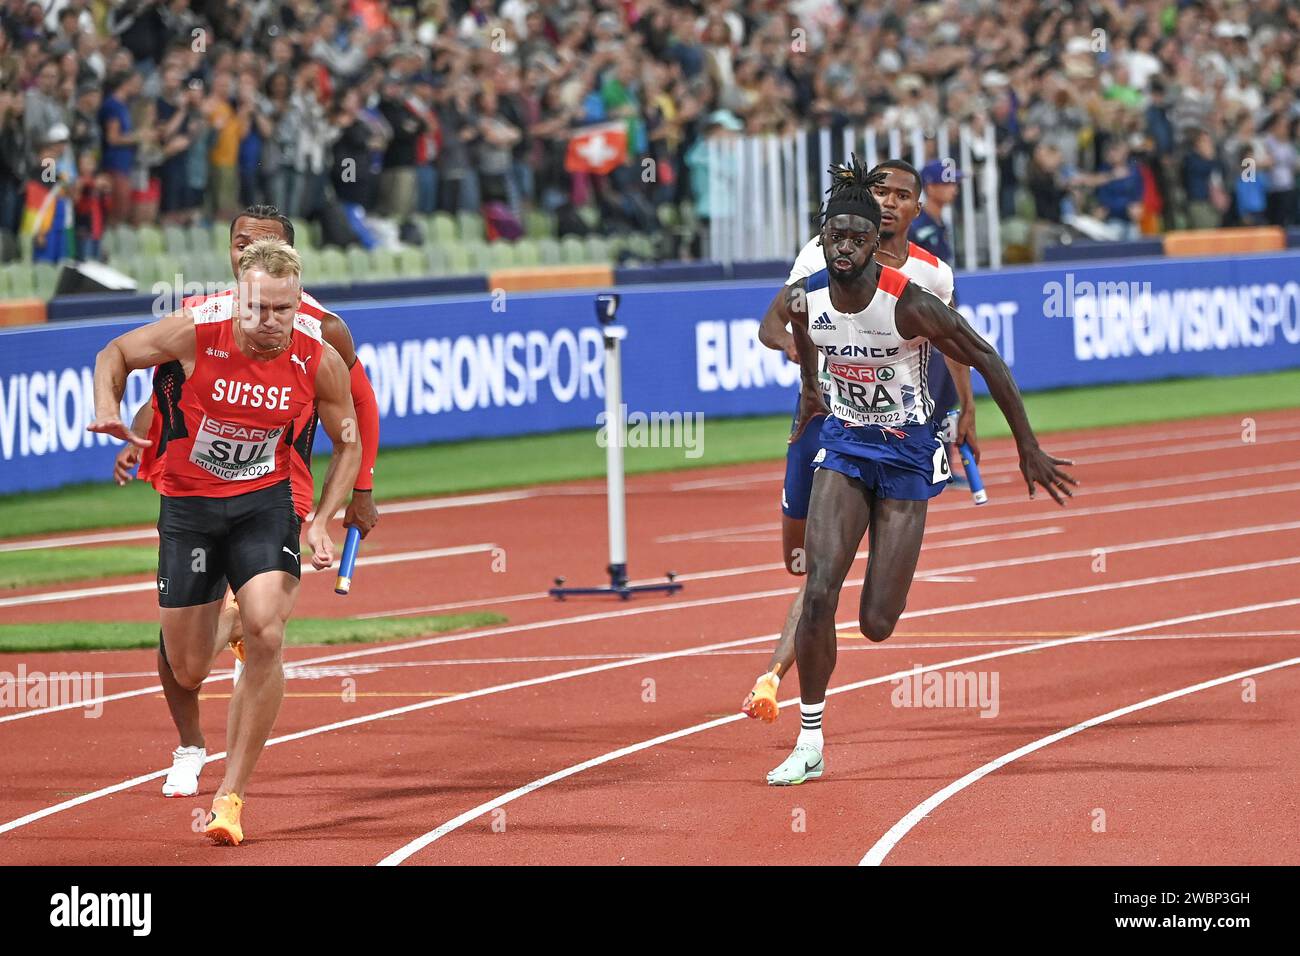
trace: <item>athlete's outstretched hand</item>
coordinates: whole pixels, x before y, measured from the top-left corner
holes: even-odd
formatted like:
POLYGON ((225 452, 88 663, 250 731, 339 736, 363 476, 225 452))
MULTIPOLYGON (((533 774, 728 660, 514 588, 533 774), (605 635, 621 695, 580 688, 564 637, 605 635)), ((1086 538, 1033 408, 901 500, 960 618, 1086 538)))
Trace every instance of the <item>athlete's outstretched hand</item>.
POLYGON ((1069 486, 1079 484, 1077 480, 1067 473, 1060 470, 1059 465, 1074 465, 1073 460, 1057 459, 1047 454, 1036 443, 1031 446, 1020 448, 1020 469, 1026 481, 1030 499, 1034 498, 1036 493, 1035 485, 1042 485, 1059 505, 1066 504, 1062 495, 1069 498, 1073 496, 1069 486))
POLYGON ((120 439, 132 445, 142 448, 152 445, 152 441, 137 435, 118 417, 97 419, 87 426, 87 431, 106 434, 120 439))
POLYGON ((804 391, 801 395, 799 417, 789 439, 790 444, 797 442, 814 417, 830 415, 830 410, 820 392, 813 397, 804 391))
POLYGON ((131 472, 139 462, 142 450, 134 444, 126 444, 115 456, 113 475, 115 482, 120 486, 126 486, 131 478, 131 472))
POLYGON ((323 570, 332 566, 334 560, 333 543, 328 532, 327 521, 319 518, 311 523, 305 539, 312 550, 311 564, 317 570, 323 570))

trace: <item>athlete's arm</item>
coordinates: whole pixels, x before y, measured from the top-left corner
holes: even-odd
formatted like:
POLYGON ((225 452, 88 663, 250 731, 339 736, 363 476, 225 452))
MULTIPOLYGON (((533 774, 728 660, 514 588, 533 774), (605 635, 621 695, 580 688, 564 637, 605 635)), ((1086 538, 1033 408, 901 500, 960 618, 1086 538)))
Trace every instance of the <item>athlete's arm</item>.
POLYGON ((313 551, 312 565, 319 570, 329 567, 333 562, 333 547, 328 528, 329 520, 342 507, 355 480, 361 457, 355 409, 351 398, 348 370, 337 351, 326 342, 316 377, 317 411, 322 425, 333 443, 332 455, 312 524, 307 533, 307 540, 313 551))
POLYGON ((792 331, 801 372, 801 394, 799 419, 789 439, 791 443, 797 441, 811 420, 816 416, 829 414, 818 380, 818 354, 809 332, 808 327, 805 279, 783 288, 780 299, 779 316, 783 324, 789 324, 792 331))
POLYGON ((153 323, 146 324, 115 338, 97 355, 94 374, 95 420, 88 427, 88 431, 108 434, 140 447, 146 447, 152 443, 134 432, 121 421, 120 406, 127 376, 131 370, 151 367, 177 360, 192 367, 196 342, 193 320, 187 311, 181 310, 153 323))
POLYGON ((769 305, 760 324, 759 335, 760 343, 769 348, 783 351, 791 362, 799 362, 793 336, 788 328, 788 322, 781 318, 779 306, 787 291, 794 284, 825 267, 825 261, 819 237, 813 237, 800 251, 792 267, 784 289, 778 292, 769 305))
MULTIPOLYGON (((128 443, 120 450, 115 458, 113 477, 119 486, 126 486, 131 478, 131 471, 139 462, 141 450, 136 444, 128 443)), ((148 434, 153 418, 152 401, 145 401, 137 412, 131 424, 131 431, 137 435, 144 436, 148 434)))
MULTIPOLYGON (((980 458, 980 450, 977 442, 975 420, 975 407, 970 366, 943 355, 954 384, 961 409, 957 424, 956 444, 960 446, 964 443, 968 444, 977 464, 980 458)), ((956 307, 955 292, 947 304, 952 308, 956 307)))
POLYGON ((361 452, 361 461, 355 486, 344 517, 345 526, 356 525, 364 538, 378 522, 379 515, 373 501, 373 475, 379 441, 379 414, 372 386, 357 356, 350 331, 342 319, 333 313, 325 312, 320 320, 323 338, 337 351, 350 373, 350 391, 355 409, 361 452))
POLYGON ((1034 497, 1036 484, 1043 486, 1058 504, 1065 504, 1062 496, 1073 497, 1068 485, 1077 485, 1078 481, 1057 467, 1074 462, 1055 458, 1042 451, 1030 424, 1015 382, 1006 364, 992 347, 968 325, 961 315, 935 297, 908 286, 895 314, 898 333, 905 338, 924 336, 945 355, 974 368, 984 377, 993 398, 1005 416, 1017 443, 1022 473, 1027 483, 1030 497, 1034 497))
POLYGON ((781 316, 781 306, 787 294, 788 286, 778 291, 769 305, 760 323, 758 337, 761 344, 770 349, 783 351, 790 360, 797 363, 799 359, 793 336, 781 316))

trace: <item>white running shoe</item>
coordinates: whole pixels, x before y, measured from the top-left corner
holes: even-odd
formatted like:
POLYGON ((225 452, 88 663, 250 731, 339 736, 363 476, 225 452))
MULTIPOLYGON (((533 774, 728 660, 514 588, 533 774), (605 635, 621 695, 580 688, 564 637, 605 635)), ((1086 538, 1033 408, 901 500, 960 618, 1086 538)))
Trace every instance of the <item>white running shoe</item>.
POLYGON ((780 765, 768 773, 766 782, 771 786, 789 786, 801 784, 807 780, 819 778, 824 773, 825 763, 821 752, 807 744, 797 744, 789 757, 780 765))
POLYGON ((197 795, 198 790, 198 778, 206 758, 206 749, 199 747, 177 747, 173 754, 173 762, 161 791, 165 797, 185 797, 197 795))

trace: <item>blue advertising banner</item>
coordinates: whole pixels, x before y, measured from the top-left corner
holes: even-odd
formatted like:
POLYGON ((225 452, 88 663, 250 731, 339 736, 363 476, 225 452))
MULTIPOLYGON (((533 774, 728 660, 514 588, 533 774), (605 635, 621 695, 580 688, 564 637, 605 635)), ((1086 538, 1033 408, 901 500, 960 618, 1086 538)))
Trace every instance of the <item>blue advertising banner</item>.
MULTIPOLYGON (((958 308, 977 330, 1000 351, 1024 391, 1101 383, 1234 374, 1300 367, 1300 253, 1206 260, 1156 259, 1098 265, 1025 267, 957 277, 958 308)), ((590 293, 498 293, 390 300, 341 306, 377 395, 385 447, 596 426, 603 407, 603 347, 590 293)), ((623 287, 619 319, 630 333, 624 343, 624 398, 630 413, 677 412, 722 416, 786 413, 792 409, 799 371, 781 355, 757 343, 758 322, 778 286, 770 281, 623 287)), ((93 414, 91 377, 96 352, 114 336, 148 318, 131 321, 80 322, 0 332, 0 494, 108 478, 118 442, 84 432, 93 414)), ((142 370, 129 378, 122 414, 129 416, 148 396, 150 373, 142 370)))

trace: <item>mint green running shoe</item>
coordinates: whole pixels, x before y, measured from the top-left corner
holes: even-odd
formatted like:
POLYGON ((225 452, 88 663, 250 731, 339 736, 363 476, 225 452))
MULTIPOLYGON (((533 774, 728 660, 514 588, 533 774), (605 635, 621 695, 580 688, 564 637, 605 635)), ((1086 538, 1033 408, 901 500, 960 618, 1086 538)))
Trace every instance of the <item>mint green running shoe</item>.
POLYGON ((789 786, 801 784, 807 780, 818 778, 823 774, 825 767, 823 754, 812 746, 805 744, 797 744, 789 757, 780 765, 768 773, 766 782, 771 786, 789 786))

